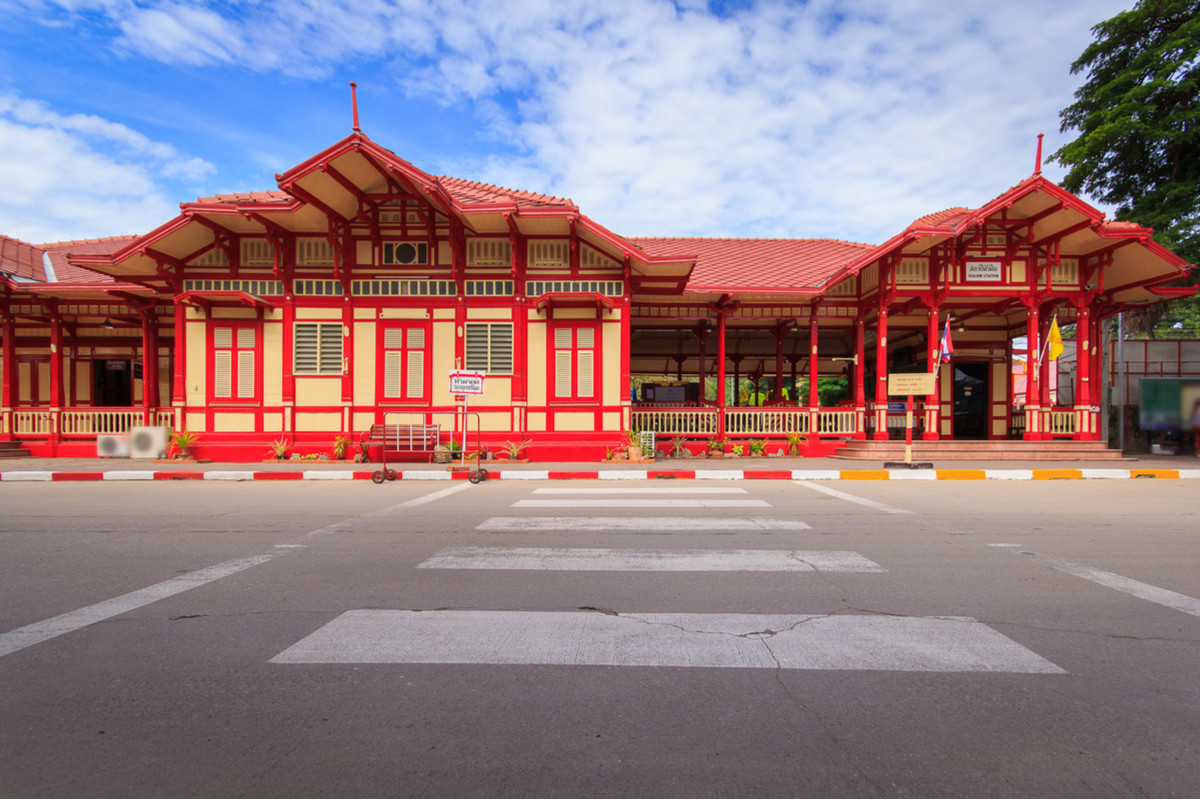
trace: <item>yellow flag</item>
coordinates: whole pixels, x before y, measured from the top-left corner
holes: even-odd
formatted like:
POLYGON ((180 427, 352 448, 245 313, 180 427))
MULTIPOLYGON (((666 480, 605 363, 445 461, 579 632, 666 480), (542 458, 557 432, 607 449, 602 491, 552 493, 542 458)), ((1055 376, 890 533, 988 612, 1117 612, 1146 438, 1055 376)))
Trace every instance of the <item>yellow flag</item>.
POLYGON ((1048 340, 1049 359, 1052 361, 1056 360, 1062 353, 1064 349, 1056 315, 1053 320, 1051 328, 1048 335, 1048 340))

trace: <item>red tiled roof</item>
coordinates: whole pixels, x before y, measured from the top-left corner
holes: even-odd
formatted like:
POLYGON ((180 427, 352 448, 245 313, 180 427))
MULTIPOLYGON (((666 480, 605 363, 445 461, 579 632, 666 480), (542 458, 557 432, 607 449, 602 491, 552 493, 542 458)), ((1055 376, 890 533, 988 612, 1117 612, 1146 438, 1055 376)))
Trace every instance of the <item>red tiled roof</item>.
POLYGON ((974 211, 964 207, 954 207, 920 217, 908 227, 919 227, 952 226, 962 221, 974 211))
POLYGON ((268 191, 244 192, 239 192, 227 194, 219 194, 209 197, 197 198, 197 203, 206 204, 228 204, 233 205, 241 203, 286 202, 293 202, 294 198, 288 193, 277 190, 266 190, 268 191))
POLYGON ((59 283, 119 283, 116 279, 92 270, 72 264, 68 260, 68 255, 93 255, 114 253, 138 238, 134 236, 116 236, 97 239, 80 240, 51 243, 40 245, 49 255, 54 272, 59 283))
POLYGON ((0 235, 0 273, 5 273, 18 277, 40 281, 44 281, 46 277, 43 265, 43 250, 37 246, 6 236, 0 235))
POLYGON ((570 199, 517 190, 446 176, 440 176, 438 181, 454 199, 463 204, 480 204, 513 203, 520 207, 561 207, 574 208, 575 204, 570 199))
POLYGON ((821 286, 840 269, 875 248, 871 245, 828 239, 737 239, 632 237, 627 240, 651 256, 682 258, 695 255, 697 264, 687 285, 690 290, 742 290, 753 289, 794 290, 815 289, 821 286))

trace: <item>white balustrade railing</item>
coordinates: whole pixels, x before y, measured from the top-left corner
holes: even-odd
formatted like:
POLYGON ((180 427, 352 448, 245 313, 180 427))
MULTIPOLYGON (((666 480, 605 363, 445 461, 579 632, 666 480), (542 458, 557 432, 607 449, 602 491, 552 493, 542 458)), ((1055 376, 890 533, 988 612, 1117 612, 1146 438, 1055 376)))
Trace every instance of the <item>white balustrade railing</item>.
POLYGON ((49 409, 15 409, 13 413, 13 434, 17 436, 47 436, 51 434, 53 425, 53 418, 49 409))
POLYGON ((62 410, 60 418, 60 433, 65 436, 90 436, 104 434, 121 434, 128 433, 132 427, 141 425, 144 417, 141 409, 119 408, 67 408, 62 410))
POLYGON ((688 408, 666 408, 662 407, 646 408, 639 407, 632 410, 632 425, 636 430, 653 432, 659 435, 692 435, 699 436, 716 435, 718 431, 718 412, 714 409, 688 408))
POLYGON ((725 426, 726 436, 764 435, 779 434, 808 434, 810 426, 810 414, 808 408, 767 408, 752 407, 748 408, 725 408, 725 426))
POLYGON ((857 434, 856 425, 857 415, 855 409, 823 409, 818 412, 818 435, 847 436, 857 434))
POLYGON ((1074 435, 1077 431, 1077 417, 1074 409, 1055 408, 1045 411, 1045 432, 1052 436, 1061 436, 1074 435))

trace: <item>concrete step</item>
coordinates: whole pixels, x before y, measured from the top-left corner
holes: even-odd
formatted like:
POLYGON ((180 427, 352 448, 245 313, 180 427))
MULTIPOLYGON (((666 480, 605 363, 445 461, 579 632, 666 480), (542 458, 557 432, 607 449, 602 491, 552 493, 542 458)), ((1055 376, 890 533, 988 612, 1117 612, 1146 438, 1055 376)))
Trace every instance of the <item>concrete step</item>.
MULTIPOLYGON (((1119 450, 1111 449, 1103 442, 994 440, 990 441, 914 441, 912 447, 912 460, 996 460, 1000 461, 1017 460, 1053 461, 1058 460, 1090 460, 1117 461, 1126 458, 1119 450)), ((832 457, 846 460, 883 461, 904 460, 904 441, 889 440, 885 442, 869 441, 852 441, 839 448, 832 457)))

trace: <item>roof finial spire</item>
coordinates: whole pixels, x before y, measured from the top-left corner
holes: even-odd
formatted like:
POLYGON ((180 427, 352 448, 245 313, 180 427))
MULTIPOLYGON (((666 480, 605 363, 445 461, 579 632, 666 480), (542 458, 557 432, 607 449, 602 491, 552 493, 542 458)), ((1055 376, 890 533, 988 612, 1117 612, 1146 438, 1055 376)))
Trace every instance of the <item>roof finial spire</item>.
POLYGON ((1038 143, 1037 144, 1036 161, 1034 175, 1040 176, 1042 172, 1042 155, 1043 133, 1039 133, 1037 136, 1038 143))
POLYGON ((349 85, 350 85, 352 92, 353 125, 353 131, 356 133, 361 133, 359 122, 358 109, 356 91, 356 83, 352 81, 349 85))

